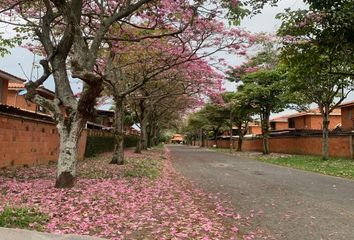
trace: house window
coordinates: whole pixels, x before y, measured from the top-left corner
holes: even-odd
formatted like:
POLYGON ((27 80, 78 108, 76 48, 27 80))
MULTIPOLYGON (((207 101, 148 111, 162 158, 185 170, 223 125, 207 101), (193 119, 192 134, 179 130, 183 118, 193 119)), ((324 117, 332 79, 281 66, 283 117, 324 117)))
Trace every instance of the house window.
POLYGON ((295 123, 294 119, 289 119, 288 122, 289 120, 288 125, 289 123, 289 128, 295 128, 295 123))
POLYGON ((271 122, 270 125, 271 130, 276 130, 276 122, 271 122))
POLYGON ((349 109, 348 114, 348 120, 351 120, 352 118, 352 109, 349 109))

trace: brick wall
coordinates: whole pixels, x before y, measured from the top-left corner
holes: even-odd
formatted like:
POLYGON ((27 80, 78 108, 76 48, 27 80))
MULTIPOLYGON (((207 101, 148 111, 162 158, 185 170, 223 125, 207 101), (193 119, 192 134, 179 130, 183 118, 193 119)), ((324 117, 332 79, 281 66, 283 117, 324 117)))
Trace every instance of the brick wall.
POLYGON ((347 106, 349 107, 344 107, 341 109, 342 113, 341 117, 342 129, 345 130, 353 130, 354 111, 354 106, 347 106))
POLYGON ((284 130, 289 128, 288 126, 288 122, 275 122, 275 130, 284 130))
POLYGON ((24 96, 20 96, 18 95, 18 91, 13 90, 9 90, 7 94, 7 105, 8 105, 31 111, 35 112, 36 110, 36 104, 26 100, 24 96))
MULTIPOLYGON (((0 167, 17 166, 40 164, 45 164, 51 161, 57 161, 59 150, 59 136, 55 124, 41 120, 36 120, 23 117, 18 117, 0 114, 0 167)), ((84 131, 81 136, 78 149, 78 158, 83 159, 85 150, 87 133, 84 131)))
POLYGON ((257 125, 249 125, 248 135, 249 134, 255 134, 253 135, 261 134, 262 132, 261 126, 257 125))
POLYGON ((8 81, 9 80, 5 79, 0 78, 0 104, 6 104, 7 98, 8 81))
MULTIPOLYGON (((296 154, 307 155, 322 155, 322 136, 297 136, 295 137, 273 137, 269 139, 270 149, 271 152, 280 153, 296 154)), ((352 141, 353 135, 340 135, 336 136, 329 136, 329 155, 333 157, 338 157, 353 158, 352 141)), ((243 151, 257 151, 261 152, 263 149, 262 143, 262 139, 256 138, 252 139, 244 139, 243 144, 243 151)), ((229 140, 218 140, 218 144, 217 144, 219 148, 229 148, 229 140)), ((209 140, 207 146, 211 147, 216 144, 214 140, 209 140)), ((234 140, 235 150, 237 145, 237 140, 234 140)))
MULTIPOLYGON (((297 129, 314 129, 318 130, 322 129, 323 121, 322 116, 320 115, 303 115, 305 116, 301 116, 292 118, 290 118, 294 121, 296 130, 297 129)), ((331 115, 330 118, 330 122, 329 129, 334 129, 337 125, 341 123, 341 116, 339 115, 331 115)))

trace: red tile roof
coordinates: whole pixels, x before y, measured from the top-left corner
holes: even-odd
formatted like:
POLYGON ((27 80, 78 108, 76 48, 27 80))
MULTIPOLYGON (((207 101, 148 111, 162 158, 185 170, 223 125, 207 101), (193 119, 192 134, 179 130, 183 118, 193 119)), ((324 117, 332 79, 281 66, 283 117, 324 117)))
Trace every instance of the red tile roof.
POLYGON ((270 122, 288 122, 288 119, 289 115, 284 115, 276 117, 275 117, 271 119, 270 118, 270 122))
POLYGON ((21 83, 9 82, 8 87, 10 89, 21 89, 25 88, 25 87, 24 83, 21 83))
POLYGON ((4 71, 0 70, 0 78, 8 79, 10 83, 11 82, 21 83, 25 82, 25 80, 21 78, 15 76, 11 74, 4 71))
POLYGON ((350 102, 343 103, 337 106, 340 108, 352 106, 354 105, 354 100, 352 101, 348 101, 350 102))
MULTIPOLYGON (((317 107, 316 109, 310 109, 309 111, 305 112, 299 112, 288 116, 288 118, 292 118, 299 117, 307 115, 321 115, 320 111, 317 107)), ((335 115, 340 116, 341 114, 341 109, 337 108, 333 110, 330 114, 330 115, 335 116, 335 115)))

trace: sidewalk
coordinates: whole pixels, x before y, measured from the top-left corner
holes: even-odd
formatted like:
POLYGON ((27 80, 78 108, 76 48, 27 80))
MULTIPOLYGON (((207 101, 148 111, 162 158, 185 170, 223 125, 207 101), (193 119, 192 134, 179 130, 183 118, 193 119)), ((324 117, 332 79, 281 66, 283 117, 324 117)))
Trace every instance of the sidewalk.
POLYGON ((0 228, 0 239, 3 240, 104 240, 101 238, 92 237, 88 236, 70 235, 58 235, 46 233, 42 233, 38 232, 19 229, 0 228))

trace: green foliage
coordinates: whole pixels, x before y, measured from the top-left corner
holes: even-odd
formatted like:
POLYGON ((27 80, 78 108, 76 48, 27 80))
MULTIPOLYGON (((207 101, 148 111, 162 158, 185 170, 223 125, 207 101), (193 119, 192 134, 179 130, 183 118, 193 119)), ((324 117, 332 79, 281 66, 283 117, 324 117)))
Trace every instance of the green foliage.
POLYGON ((142 159, 129 159, 128 157, 127 162, 128 169, 125 170, 124 175, 126 177, 131 177, 135 178, 136 177, 141 178, 146 177, 151 179, 155 179, 160 175, 162 167, 162 162, 161 160, 149 159, 150 160, 142 159))
POLYGON ((259 156, 258 160, 274 164, 286 166, 304 170, 315 172, 323 173, 323 174, 354 179, 354 162, 350 159, 335 158, 327 160, 322 160, 321 157, 315 156, 293 156, 277 157, 271 156, 267 157, 263 156, 259 156))
POLYGON ((287 72, 289 91, 293 94, 302 102, 310 103, 314 102, 319 105, 328 104, 333 107, 340 103, 353 88, 354 66, 354 1, 323 1, 314 0, 308 1, 311 9, 292 11, 288 10, 283 14, 277 16, 283 21, 278 33, 283 39, 283 46, 281 56, 281 60, 287 72), (339 101, 335 102, 337 97, 339 97, 339 101))
POLYGON ((200 110, 189 117, 187 125, 182 131, 187 135, 187 139, 191 140, 191 135, 198 135, 200 130, 208 130, 215 138, 219 133, 222 128, 228 128, 228 121, 230 114, 230 110, 228 107, 212 103, 208 103, 200 110))
POLYGON ((239 66, 235 68, 230 68, 226 73, 226 79, 231 82, 242 83, 243 79, 242 78, 246 75, 255 71, 263 69, 274 69, 278 67, 279 59, 279 54, 276 48, 277 42, 273 41, 269 35, 263 33, 263 37, 259 36, 259 38, 257 41, 257 46, 261 49, 254 55, 248 57, 248 61, 239 66))
POLYGON ((287 106, 286 87, 283 71, 279 65, 278 60, 278 52, 273 46, 274 44, 265 38, 264 41, 259 41, 262 48, 256 55, 249 59, 249 61, 227 73, 228 76, 239 84, 237 89, 243 105, 249 106, 254 112, 260 116, 263 141, 263 153, 269 153, 269 144, 268 140, 269 136, 269 122, 271 113, 282 111, 287 106))
POLYGON ((86 147, 85 152, 85 157, 91 157, 101 153, 106 152, 113 151, 115 140, 114 142, 114 137, 110 136, 88 136, 87 139, 86 147))
POLYGON ((160 136, 159 141, 160 143, 164 142, 164 143, 168 142, 171 137, 169 135, 163 134, 165 135, 160 136))
POLYGON ((229 117, 230 113, 230 109, 224 106, 210 103, 206 104, 204 108, 199 111, 198 113, 200 117, 205 119, 206 125, 205 127, 214 131, 215 130, 216 131, 222 127, 227 125, 227 121, 229 117))
POLYGON ((43 230, 43 227, 45 224, 49 219, 48 215, 42 213, 32 208, 20 208, 10 207, 6 206, 0 213, 0 227, 15 228, 27 229, 36 230, 43 230))
POLYGON ((328 135, 329 115, 347 96, 354 88, 354 36, 353 32, 354 28, 354 1, 328 1, 308 0, 310 5, 309 10, 303 10, 291 11, 288 9, 285 13, 277 16, 283 21, 278 33, 283 39, 283 43, 282 52, 280 58, 286 72, 288 91, 297 104, 305 104, 316 103, 322 115, 323 121, 323 158, 328 159, 328 135))
POLYGON ((129 136, 125 136, 124 139, 124 147, 127 148, 136 147, 137 143, 138 143, 139 139, 137 136, 127 135, 129 136))
POLYGON ((248 104, 252 106, 256 111, 261 112, 265 111, 278 112, 282 110, 286 106, 282 98, 284 93, 284 79, 282 73, 278 70, 271 70, 263 69, 252 73, 246 74, 243 78, 242 92, 244 95, 248 104))
POLYGON ((231 112, 231 117, 230 121, 232 121, 232 125, 236 124, 237 126, 241 126, 245 127, 245 130, 247 130, 247 126, 250 121, 252 121, 252 120, 251 116, 255 114, 255 110, 250 104, 246 95, 241 91, 237 91, 239 92, 228 92, 223 95, 223 98, 226 104, 228 105, 231 112))
POLYGON ((3 33, 0 32, 0 56, 3 57, 5 55, 10 53, 9 48, 12 48, 20 44, 21 42, 21 40, 17 37, 12 38, 14 39, 6 39, 1 36, 3 33))
POLYGON ((276 6, 276 3, 280 0, 241 0, 237 1, 227 0, 223 0, 222 3, 223 7, 229 9, 228 15, 227 16, 229 19, 230 24, 239 25, 241 20, 245 17, 251 15, 259 14, 262 10, 266 4, 268 4, 272 6, 276 6))
MULTIPOLYGON (((91 157, 101 153, 106 152, 113 151, 114 149, 115 144, 114 137, 112 136, 88 136, 87 139, 86 147, 85 152, 85 157, 91 157)), ((135 147, 138 141, 138 137, 134 136, 125 136, 124 139, 124 147, 128 148, 131 147, 135 147)))

